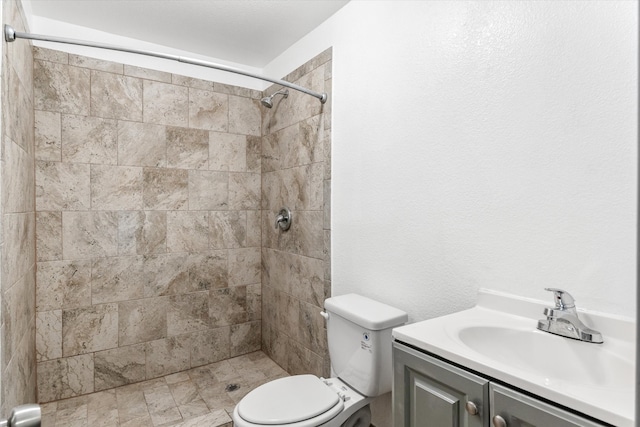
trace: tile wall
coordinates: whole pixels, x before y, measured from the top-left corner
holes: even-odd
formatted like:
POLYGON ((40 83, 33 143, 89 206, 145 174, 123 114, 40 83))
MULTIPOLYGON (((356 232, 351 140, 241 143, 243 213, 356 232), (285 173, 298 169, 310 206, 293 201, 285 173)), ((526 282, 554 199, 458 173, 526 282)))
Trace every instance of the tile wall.
MULTIPOLYGON (((263 350, 291 374, 313 373, 320 376, 328 376, 330 372, 324 319, 319 315, 325 299, 330 296, 330 204, 331 170, 331 115, 332 53, 330 48, 289 74, 285 79, 316 91, 329 93, 329 101, 322 105, 316 98, 290 90, 288 98, 275 97, 273 109, 263 109, 262 172, 262 240, 263 350), (284 205, 293 211, 293 223, 289 231, 282 232, 274 228, 275 215, 284 205)), ((265 92, 271 94, 281 88, 275 85, 265 92)))
POLYGON ((41 402, 76 396, 167 375, 261 349, 261 115, 260 92, 38 48, 34 48, 35 140, 35 231, 37 251, 36 298, 38 393, 41 402))
MULTIPOLYGON (((1 101, 2 118, 0 168, 0 200, 1 246, 0 269, 0 320, 0 416, 5 415, 16 405, 36 401, 35 336, 35 274, 36 268, 35 251, 34 154, 33 74, 33 59, 30 43, 24 39, 9 44, 2 39, 1 101)), ((2 1, 2 23, 12 25, 16 31, 27 31, 21 3, 14 0, 2 1)))

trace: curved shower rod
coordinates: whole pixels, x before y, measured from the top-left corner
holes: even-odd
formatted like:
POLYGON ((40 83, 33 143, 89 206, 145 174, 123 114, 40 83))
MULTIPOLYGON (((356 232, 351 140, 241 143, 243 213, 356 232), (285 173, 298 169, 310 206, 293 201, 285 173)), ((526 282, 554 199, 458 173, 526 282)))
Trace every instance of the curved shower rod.
POLYGON ((319 99, 323 105, 327 99, 327 93, 319 93, 293 83, 282 80, 261 76, 247 71, 223 65, 191 58, 151 51, 135 49, 119 46, 95 42, 89 42, 80 40, 18 32, 11 25, 4 25, 4 37, 6 42, 14 42, 17 38, 67 44, 118 51, 149 56, 205 67, 238 74, 273 83, 310 95, 319 99))

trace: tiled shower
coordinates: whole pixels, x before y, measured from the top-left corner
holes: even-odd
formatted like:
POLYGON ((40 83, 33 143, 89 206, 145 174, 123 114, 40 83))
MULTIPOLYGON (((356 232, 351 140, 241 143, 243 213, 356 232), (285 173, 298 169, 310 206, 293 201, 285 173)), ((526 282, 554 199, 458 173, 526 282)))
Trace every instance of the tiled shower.
MULTIPOLYGON (((2 349, 2 414, 19 403, 53 401, 157 378, 261 350, 289 373, 329 374, 325 327, 319 312, 330 291, 330 246, 331 106, 296 92, 276 101, 272 110, 259 106, 263 92, 44 49, 22 42, 3 45, 2 76, 2 349), (293 227, 285 233, 274 229, 275 213, 285 205, 294 212, 293 227)), ((323 52, 284 78, 321 92, 331 92, 331 50, 323 52)), ((4 1, 3 22, 25 31, 20 2, 4 1)))

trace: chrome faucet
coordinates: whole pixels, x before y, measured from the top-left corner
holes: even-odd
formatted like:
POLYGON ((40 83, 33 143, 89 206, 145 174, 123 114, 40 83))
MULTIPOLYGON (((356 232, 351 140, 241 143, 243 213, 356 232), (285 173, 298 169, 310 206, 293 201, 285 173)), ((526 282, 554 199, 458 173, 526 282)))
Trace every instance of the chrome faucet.
POLYGON ((539 320, 537 328, 540 330, 566 337, 592 343, 603 343, 603 339, 601 333, 587 327, 579 318, 576 310, 574 298, 567 292, 563 290, 554 288, 546 288, 544 289, 554 293, 555 308, 545 308, 544 313, 546 319, 539 320))

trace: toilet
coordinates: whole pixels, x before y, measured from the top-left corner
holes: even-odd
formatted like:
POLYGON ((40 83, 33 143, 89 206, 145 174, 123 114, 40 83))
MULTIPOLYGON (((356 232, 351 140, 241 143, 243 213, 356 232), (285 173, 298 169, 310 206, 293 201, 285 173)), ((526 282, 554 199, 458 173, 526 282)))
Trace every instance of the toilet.
POLYGON ((256 427, 277 426, 300 427, 324 426, 331 427, 366 427, 370 426, 371 414, 369 404, 375 397, 391 391, 392 377, 392 346, 391 329, 406 323, 408 317, 405 312, 387 305, 356 294, 348 294, 326 299, 324 305, 325 310, 321 314, 327 320, 327 332, 332 378, 326 379, 311 375, 299 375, 277 379, 258 387, 246 395, 234 408, 232 417, 235 427, 256 427))

